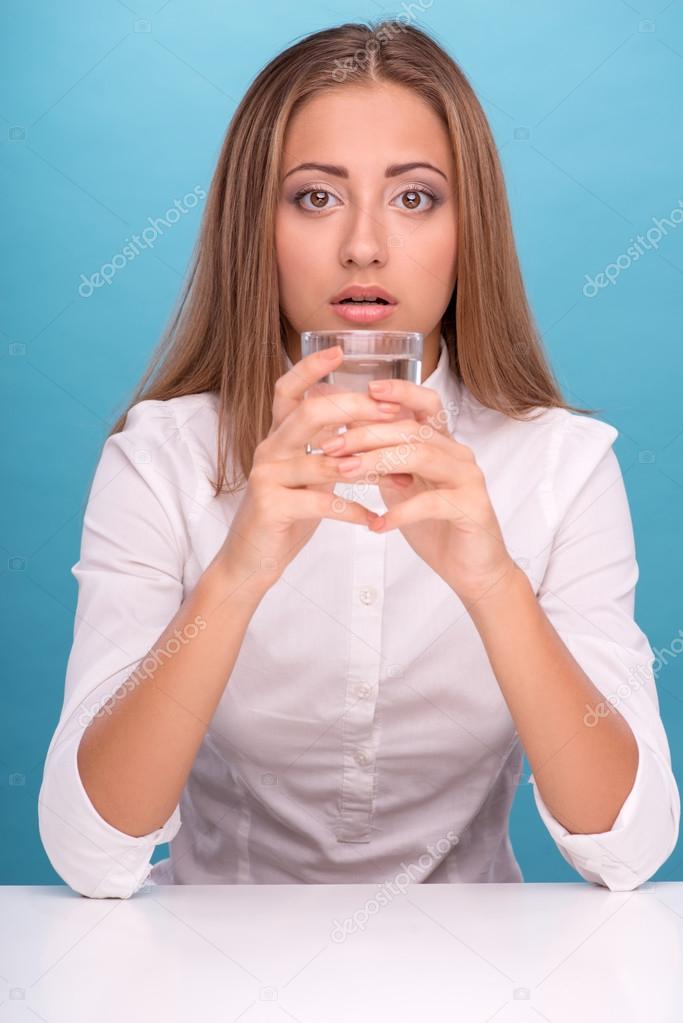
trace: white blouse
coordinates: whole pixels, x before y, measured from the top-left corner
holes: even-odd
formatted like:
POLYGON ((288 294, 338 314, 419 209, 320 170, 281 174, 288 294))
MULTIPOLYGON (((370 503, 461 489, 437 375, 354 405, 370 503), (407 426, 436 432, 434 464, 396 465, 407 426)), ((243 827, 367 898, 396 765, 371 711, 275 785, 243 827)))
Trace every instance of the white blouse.
MULTIPOLYGON (((216 471, 217 395, 209 392, 166 400, 141 400, 128 414, 125 429, 105 441, 85 511, 80 559, 71 569, 80 587, 62 712, 47 754, 39 800, 39 829, 49 860, 68 886, 88 897, 129 897, 145 883, 373 883, 404 875, 411 883, 523 881, 508 835, 509 812, 522 771, 523 748, 479 635, 458 597, 413 551, 397 529, 378 535, 356 524, 326 519, 258 605, 177 807, 163 827, 143 837, 130 837, 103 819, 91 803, 77 770, 77 745, 90 718, 152 648, 221 546, 241 496, 214 496, 209 480, 216 471), (154 845, 170 841, 170 856, 150 866, 154 845)), ((628 722, 638 741, 639 761, 635 783, 609 833, 571 835, 548 811, 531 776, 536 807, 561 854, 584 879, 617 890, 630 890, 649 879, 672 852, 678 837, 680 801, 655 687, 652 649, 633 617, 638 572, 629 507, 619 464, 612 447, 619 431, 598 419, 547 408, 535 421, 519 422, 481 405, 450 370, 443 337, 437 369, 422 383, 439 393, 454 437, 474 450, 510 553, 527 574, 543 609, 582 669, 628 722)), ((384 512, 377 486, 339 482, 334 492, 384 512)))

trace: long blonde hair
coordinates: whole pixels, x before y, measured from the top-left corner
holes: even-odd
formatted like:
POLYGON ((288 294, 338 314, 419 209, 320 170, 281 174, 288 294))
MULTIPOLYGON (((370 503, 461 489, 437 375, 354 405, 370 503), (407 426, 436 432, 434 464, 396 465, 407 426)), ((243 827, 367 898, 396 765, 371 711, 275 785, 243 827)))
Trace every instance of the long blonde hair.
POLYGON ((593 411, 566 404, 551 371, 527 301, 515 247, 503 175, 487 118, 465 74, 450 56, 422 29, 390 19, 374 26, 351 22, 310 34, 277 55, 257 75, 238 106, 229 125, 209 191, 191 268, 175 311, 139 385, 110 434, 123 430, 128 410, 137 402, 214 391, 218 396, 218 449, 215 494, 234 491, 249 477, 255 449, 270 429, 275 381, 285 370, 285 322, 279 304, 274 228, 280 189, 281 160, 288 121, 306 101, 325 90, 384 81, 403 84, 418 93, 437 112, 450 136, 455 162, 458 235, 457 283, 440 327, 448 349, 450 366, 479 403, 518 419, 534 408, 558 407, 582 414, 593 411), (245 480, 228 482, 227 452, 245 480))

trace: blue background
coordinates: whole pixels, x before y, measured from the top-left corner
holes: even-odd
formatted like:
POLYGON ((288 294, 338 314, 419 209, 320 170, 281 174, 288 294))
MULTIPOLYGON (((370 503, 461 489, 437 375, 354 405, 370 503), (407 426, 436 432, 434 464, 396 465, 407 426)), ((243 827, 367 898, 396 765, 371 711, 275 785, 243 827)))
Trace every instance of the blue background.
MULTIPOLYGON (((211 0, 170 0, 147 7, 115 0, 22 3, 4 1, 0 34, 0 181, 4 246, 0 293, 0 344, 6 492, 0 529, 5 669, 0 771, 4 840, 0 845, 0 883, 38 884, 58 881, 42 849, 37 828, 37 800, 45 754, 59 714, 78 591, 69 570, 78 559, 84 500, 106 433, 137 382, 174 306, 198 229, 202 202, 86 299, 77 285, 119 252, 127 240, 198 185, 207 191, 226 126, 249 81, 270 58, 297 38, 323 27, 402 13, 403 5, 304 2, 248 6, 211 0)), ((659 245, 620 271, 615 283, 586 298, 583 286, 682 201, 683 7, 681 3, 577 0, 573 3, 436 0, 417 19, 463 66, 483 104, 500 148, 527 291, 566 398, 592 408, 621 431, 615 446, 631 502, 640 568, 636 616, 655 649, 670 647, 682 627, 683 425, 680 411, 683 227, 668 228, 659 245)), ((536 813, 526 764, 512 816, 512 842, 527 881, 581 880, 560 856, 536 813)), ((658 691, 677 776, 681 779, 683 657, 673 654, 658 675, 658 691)), ((654 879, 683 880, 680 845, 654 879)))

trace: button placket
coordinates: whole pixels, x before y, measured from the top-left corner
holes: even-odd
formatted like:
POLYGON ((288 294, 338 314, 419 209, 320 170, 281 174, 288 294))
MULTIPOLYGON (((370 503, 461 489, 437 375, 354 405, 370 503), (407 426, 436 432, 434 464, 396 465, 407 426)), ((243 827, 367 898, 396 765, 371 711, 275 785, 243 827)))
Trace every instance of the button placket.
MULTIPOLYGON (((375 721, 377 687, 380 671, 384 573, 386 537, 361 529, 356 530, 354 536, 351 599, 349 658, 342 735, 343 768, 340 801, 340 817, 335 833, 338 842, 369 842, 373 813, 377 731, 375 721)), ((377 503, 376 496, 374 501, 362 501, 369 506, 377 503)))

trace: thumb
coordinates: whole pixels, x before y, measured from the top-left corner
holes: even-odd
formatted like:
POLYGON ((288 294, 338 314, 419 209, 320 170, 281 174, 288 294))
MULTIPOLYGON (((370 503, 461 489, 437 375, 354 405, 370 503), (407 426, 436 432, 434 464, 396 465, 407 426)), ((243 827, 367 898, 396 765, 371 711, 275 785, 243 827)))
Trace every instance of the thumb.
POLYGON ((381 477, 379 483, 379 490, 382 498, 387 508, 388 509, 414 495, 418 492, 413 478, 410 474, 402 473, 396 474, 388 474, 381 477))

